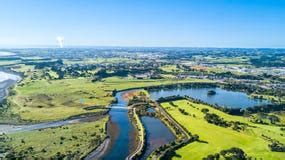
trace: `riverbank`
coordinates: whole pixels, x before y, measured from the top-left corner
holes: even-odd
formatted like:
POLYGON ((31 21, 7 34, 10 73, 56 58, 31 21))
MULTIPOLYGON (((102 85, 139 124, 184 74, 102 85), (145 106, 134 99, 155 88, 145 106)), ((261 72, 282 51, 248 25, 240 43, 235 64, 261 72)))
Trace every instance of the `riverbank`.
POLYGON ((137 132, 136 136, 138 140, 138 142, 136 142, 137 146, 134 151, 131 152, 126 159, 129 160, 135 159, 139 158, 142 154, 146 144, 145 143, 146 133, 141 121, 139 117, 136 112, 136 108, 132 108, 130 112, 129 113, 129 117, 132 123, 135 127, 137 131, 136 134, 137 132))
POLYGON ((83 159, 85 160, 89 160, 100 159, 102 158, 104 154, 106 154, 108 148, 111 142, 110 138, 106 138, 103 142, 103 143, 98 146, 95 150, 88 154, 88 156, 83 159))

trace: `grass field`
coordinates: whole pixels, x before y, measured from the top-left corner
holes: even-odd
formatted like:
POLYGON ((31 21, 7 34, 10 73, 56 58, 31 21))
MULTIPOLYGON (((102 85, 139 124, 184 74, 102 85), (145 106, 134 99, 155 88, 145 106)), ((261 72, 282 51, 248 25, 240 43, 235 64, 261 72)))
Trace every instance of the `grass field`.
MULTIPOLYGON (((261 135, 265 135, 281 142, 281 143, 285 143, 284 131, 281 131, 279 127, 271 125, 260 125, 249 122, 248 118, 236 116, 229 115, 205 105, 192 103, 186 100, 181 100, 173 102, 180 107, 175 108, 168 103, 162 103, 162 105, 170 115, 188 130, 194 134, 198 134, 201 140, 207 141, 209 143, 204 143, 196 142, 189 144, 182 148, 177 150, 176 153, 182 156, 182 159, 201 159, 206 156, 210 154, 220 153, 219 152, 224 149, 228 149, 232 147, 238 147, 242 149, 250 156, 260 159, 284 159, 285 154, 281 152, 271 152, 268 147, 269 141, 265 140, 261 135), (208 108, 210 113, 214 113, 218 115, 228 121, 239 121, 248 124, 255 127, 247 127, 246 130, 238 132, 230 128, 226 128, 210 124, 204 119, 204 115, 201 111, 202 108, 208 108), (191 115, 184 115, 179 112, 178 108, 186 109, 184 110, 191 115)), ((177 157, 173 158, 176 159, 177 157)))
POLYGON ((45 129, 32 131, 22 132, 7 135, 10 139, 7 145, 11 145, 14 151, 19 154, 23 154, 28 156, 32 155, 38 158, 43 158, 52 157, 59 153, 62 155, 66 155, 71 154, 76 155, 75 157, 81 158, 94 149, 103 142, 106 136, 105 129, 105 124, 108 120, 108 117, 106 117, 94 122, 83 122, 85 123, 67 125, 62 127, 52 128, 45 129))
MULTIPOLYGON (((15 88, 17 93, 15 96, 9 97, 12 103, 12 111, 20 115, 22 119, 27 120, 47 121, 66 118, 73 115, 90 112, 94 112, 93 110, 89 111, 84 109, 84 107, 95 105, 106 105, 114 98, 110 95, 106 95, 106 91, 95 88, 99 86, 94 85, 86 79, 66 79, 64 80, 56 80, 52 81, 42 80, 34 81, 26 84, 22 86, 18 86, 15 88)), ((98 109, 97 112, 102 110, 98 109)))
POLYGON ((183 72, 183 70, 179 68, 178 69, 176 65, 166 65, 161 67, 160 68, 160 69, 168 73, 178 72, 177 73, 183 72))

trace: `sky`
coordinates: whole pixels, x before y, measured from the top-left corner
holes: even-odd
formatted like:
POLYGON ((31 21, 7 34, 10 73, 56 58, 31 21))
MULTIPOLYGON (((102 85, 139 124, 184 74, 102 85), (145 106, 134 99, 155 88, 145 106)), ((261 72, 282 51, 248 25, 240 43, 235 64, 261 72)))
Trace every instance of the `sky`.
POLYGON ((0 46, 40 46, 57 45, 56 37, 60 36, 64 37, 64 46, 129 46, 152 47, 243 47, 264 48, 268 47, 277 48, 285 48, 285 0, 0 0, 0 46))

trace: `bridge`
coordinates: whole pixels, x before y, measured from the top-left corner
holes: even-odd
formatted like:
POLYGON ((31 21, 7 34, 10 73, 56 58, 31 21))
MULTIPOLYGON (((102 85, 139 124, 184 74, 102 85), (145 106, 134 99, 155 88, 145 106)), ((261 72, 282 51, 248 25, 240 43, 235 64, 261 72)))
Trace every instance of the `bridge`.
POLYGON ((104 108, 113 109, 123 109, 128 110, 133 108, 138 105, 147 104, 143 102, 141 103, 132 104, 131 106, 127 106, 123 104, 116 104, 109 106, 108 106, 104 108))
POLYGON ((123 107, 119 106, 108 106, 110 107, 106 107, 104 108, 113 109, 126 109, 127 110, 132 108, 130 107, 126 107, 128 106, 123 107))

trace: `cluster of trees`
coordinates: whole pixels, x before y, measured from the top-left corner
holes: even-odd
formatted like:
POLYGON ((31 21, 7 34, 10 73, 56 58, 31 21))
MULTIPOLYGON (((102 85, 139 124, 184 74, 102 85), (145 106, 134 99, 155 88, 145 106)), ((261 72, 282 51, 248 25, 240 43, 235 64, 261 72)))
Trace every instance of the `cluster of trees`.
POLYGON ((285 152, 285 145, 280 142, 277 140, 263 134, 261 136, 268 141, 269 141, 272 143, 268 145, 268 146, 271 151, 278 152, 285 152))
POLYGON ((271 124, 275 124, 279 122, 280 122, 280 118, 277 116, 272 114, 262 113, 264 112, 259 112, 255 115, 257 116, 252 117, 251 120, 252 122, 262 124, 268 124, 270 123, 266 122, 267 120, 270 121, 271 124))
POLYGON ((108 73, 106 69, 102 69, 96 73, 95 76, 96 79, 101 79, 114 76, 125 77, 129 76, 128 75, 128 71, 124 70, 116 70, 110 73, 108 73))
POLYGON ((263 105, 257 106, 246 108, 247 109, 240 111, 244 113, 245 111, 245 110, 249 112, 250 113, 256 113, 260 112, 269 113, 275 111, 281 111, 285 110, 285 104, 267 104, 263 105))
POLYGON ((228 127, 232 127, 233 130, 237 131, 244 130, 248 125, 244 123, 237 121, 227 121, 220 117, 216 114, 212 113, 209 113, 209 110, 205 108, 204 108, 200 111, 203 112, 205 114, 204 119, 209 123, 219 126, 227 128, 228 127))
POLYGON ((150 101, 150 99, 146 96, 144 92, 140 92, 139 95, 133 96, 130 100, 129 98, 128 105, 132 105, 138 103, 149 103, 150 101))
POLYGON ((242 75, 235 74, 229 71, 225 72, 217 73, 215 73, 212 75, 220 78, 233 78, 240 79, 255 80, 262 80, 265 78, 262 76, 250 75, 246 74, 242 75))
POLYGON ((145 116, 156 117, 158 116, 156 112, 155 111, 153 112, 149 112, 148 109, 151 108, 151 104, 147 103, 138 105, 135 106, 137 114, 140 116, 145 116))
POLYGON ((205 120, 209 123, 214 124, 218 126, 224 127, 226 128, 231 126, 231 124, 224 120, 224 119, 213 113, 206 113, 204 117, 205 120))
POLYGON ((278 97, 285 96, 285 91, 283 90, 278 89, 268 88, 267 89, 259 87, 255 85, 249 85, 241 83, 226 83, 228 84, 223 84, 222 87, 223 88, 228 90, 239 91, 245 92, 249 94, 256 93, 256 94, 277 96, 278 97))
POLYGON ((285 145, 279 142, 276 142, 276 141, 272 143, 267 146, 269 147, 271 151, 278 152, 285 152, 285 145))
POLYGON ((218 86, 217 84, 213 83, 201 83, 198 82, 194 83, 189 83, 177 84, 173 84, 165 85, 155 86, 147 87, 147 90, 151 92, 152 91, 158 91, 162 89, 165 90, 181 89, 196 88, 214 88, 218 86))
POLYGON ((35 67, 35 69, 42 69, 46 67, 53 67, 59 65, 63 65, 63 61, 60 59, 59 59, 55 61, 49 61, 33 62, 28 61, 30 62, 24 62, 25 65, 34 65, 35 67))
MULTIPOLYGON (((182 100, 186 98, 178 95, 176 96, 162 97, 161 97, 156 101, 159 103, 167 102, 171 101, 182 100)), ((173 105, 174 107, 178 107, 176 105, 172 103, 171 105, 173 105)))
POLYGON ((203 158, 203 160, 217 160, 221 159, 232 160, 248 160, 252 158, 250 157, 248 157, 245 152, 242 149, 234 147, 232 148, 220 151, 220 153, 217 153, 212 155, 208 155, 208 156, 203 158))
POLYGON ((184 115, 188 115, 190 114, 183 109, 179 108, 178 110, 180 110, 178 111, 184 115))
POLYGON ((281 59, 284 58, 284 55, 280 54, 276 54, 274 55, 263 55, 259 57, 254 57, 250 59, 251 64, 258 67, 285 67, 285 64, 284 60, 281 59))

